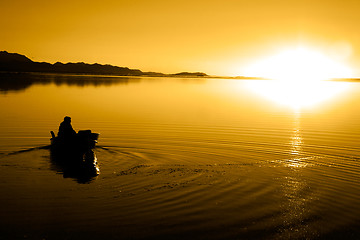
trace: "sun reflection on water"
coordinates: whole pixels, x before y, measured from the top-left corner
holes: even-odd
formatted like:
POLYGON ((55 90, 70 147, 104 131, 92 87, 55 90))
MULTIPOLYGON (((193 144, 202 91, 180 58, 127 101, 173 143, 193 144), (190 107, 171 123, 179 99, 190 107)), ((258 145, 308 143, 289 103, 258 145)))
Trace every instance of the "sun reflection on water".
POLYGON ((309 107, 314 106, 320 103, 331 99, 338 95, 347 91, 350 87, 351 83, 347 82, 323 81, 291 81, 269 80, 259 80, 257 81, 246 81, 245 87, 251 91, 269 100, 278 104, 288 106, 294 109, 294 110, 298 110, 304 107, 309 107))
POLYGON ((295 113, 295 126, 290 140, 290 144, 291 148, 290 151, 290 155, 291 157, 287 160, 285 165, 288 167, 296 168, 303 167, 307 167, 307 163, 303 160, 307 160, 303 156, 302 152, 303 140, 300 129, 299 117, 299 113, 295 113))
POLYGON ((291 144, 292 148, 290 153, 293 157, 288 160, 287 166, 290 167, 304 167, 307 165, 302 162, 303 159, 300 156, 302 145, 302 139, 299 135, 299 130, 296 130, 293 136, 292 135, 292 140, 291 144))
POLYGON ((291 136, 289 140, 289 158, 283 161, 282 163, 285 169, 282 181, 282 197, 283 201, 281 206, 284 212, 283 221, 279 230, 283 235, 295 232, 297 236, 296 238, 302 238, 307 232, 310 226, 305 221, 309 215, 309 204, 311 204, 313 200, 311 196, 311 190, 309 184, 304 176, 306 169, 309 165, 308 162, 309 158, 305 156, 303 151, 304 141, 301 132, 300 119, 301 121, 300 113, 296 112, 294 115, 294 125, 291 136), (297 224, 300 220, 303 224, 297 224))

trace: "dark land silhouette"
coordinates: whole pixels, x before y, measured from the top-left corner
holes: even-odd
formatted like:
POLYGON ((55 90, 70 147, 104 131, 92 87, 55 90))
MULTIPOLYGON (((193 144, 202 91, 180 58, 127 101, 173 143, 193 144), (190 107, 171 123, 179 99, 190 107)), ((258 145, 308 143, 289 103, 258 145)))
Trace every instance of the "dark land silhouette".
POLYGON ((5 51, 0 51, 0 72, 30 72, 53 73, 63 73, 82 74, 105 75, 128 76, 150 76, 161 77, 159 76, 168 77, 207 77, 208 75, 204 73, 198 72, 193 73, 187 72, 178 73, 174 74, 167 74, 155 72, 144 72, 138 69, 130 69, 126 67, 122 67, 114 66, 107 64, 105 65, 96 63, 94 64, 90 64, 82 62, 74 63, 65 63, 57 62, 53 64, 45 62, 35 62, 23 55, 16 53, 9 53, 5 51))

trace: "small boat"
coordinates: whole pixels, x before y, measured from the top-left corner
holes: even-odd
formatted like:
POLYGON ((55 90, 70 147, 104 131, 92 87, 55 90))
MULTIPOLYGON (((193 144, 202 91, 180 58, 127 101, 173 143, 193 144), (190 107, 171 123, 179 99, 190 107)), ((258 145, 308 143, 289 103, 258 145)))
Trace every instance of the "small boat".
POLYGON ((53 162, 59 167, 64 174, 64 177, 71 177, 81 179, 85 179, 93 177, 98 175, 100 171, 97 162, 97 158, 93 150, 97 142, 99 135, 98 133, 92 133, 91 130, 81 130, 73 137, 64 139, 55 135, 53 131, 51 131, 52 138, 50 139, 51 143, 50 148, 51 158, 53 162))
POLYGON ((56 137, 53 131, 51 131, 51 134, 52 138, 50 139, 51 143, 51 150, 56 151, 60 153, 85 153, 85 152, 94 148, 97 142, 99 135, 98 133, 92 133, 91 130, 80 130, 74 137, 68 138, 64 138, 56 137))

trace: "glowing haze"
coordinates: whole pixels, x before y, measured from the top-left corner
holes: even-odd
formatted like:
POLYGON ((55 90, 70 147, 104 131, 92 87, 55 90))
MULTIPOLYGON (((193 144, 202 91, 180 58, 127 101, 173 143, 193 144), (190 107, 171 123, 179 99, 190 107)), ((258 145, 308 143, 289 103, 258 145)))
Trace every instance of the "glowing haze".
POLYGON ((353 70, 348 66, 319 52, 301 47, 296 48, 285 50, 277 54, 260 60, 251 65, 244 71, 246 76, 252 76, 265 77, 277 80, 282 80, 303 81, 324 80, 332 78, 349 78, 353 77, 353 70))
POLYGON ((356 68, 360 63, 360 36, 358 32, 360 1, 343 0, 296 1, 282 0, 271 1, 265 0, 231 0, 227 1, 213 0, 185 0, 177 1, 154 0, 150 1, 138 0, 125 1, 121 0, 86 1, 58 0, 51 1, 39 0, 0 1, 0 7, 2 11, 0 24, 1 32, 0 45, 2 50, 24 54, 35 61, 62 62, 73 62, 104 63, 150 71, 169 73, 184 71, 202 71, 212 75, 267 75, 271 77, 287 77, 291 72, 303 76, 311 74, 322 77, 337 77, 360 76, 360 71, 356 68), (288 67, 292 71, 279 74, 277 69, 284 70, 285 66, 275 66, 285 64, 287 59, 294 64, 288 67), (296 67, 305 63, 305 69, 296 67), (326 68, 331 70, 325 75, 326 68))

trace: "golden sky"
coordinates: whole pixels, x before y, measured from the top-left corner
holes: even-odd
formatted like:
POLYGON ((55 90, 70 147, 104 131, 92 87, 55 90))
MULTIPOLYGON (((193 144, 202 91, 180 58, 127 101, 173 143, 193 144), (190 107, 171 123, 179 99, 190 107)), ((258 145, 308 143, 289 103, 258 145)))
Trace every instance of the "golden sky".
MULTIPOLYGON (((64 0, 17 0, 7 1, 0 1, 1 16, 0 27, 1 31, 0 46, 2 50, 24 54, 35 61, 60 62, 79 62, 110 64, 140 69, 144 71, 155 71, 167 73, 186 71, 200 71, 215 75, 227 75, 234 76, 243 74, 245 66, 256 59, 274 54, 285 48, 291 48, 299 45, 306 46, 339 59, 354 68, 360 65, 360 13, 360 1, 356 0, 279 0, 275 1, 257 0, 140 0, 125 1, 121 0, 84 1, 64 0)), ((360 77, 360 71, 355 72, 360 77)))

